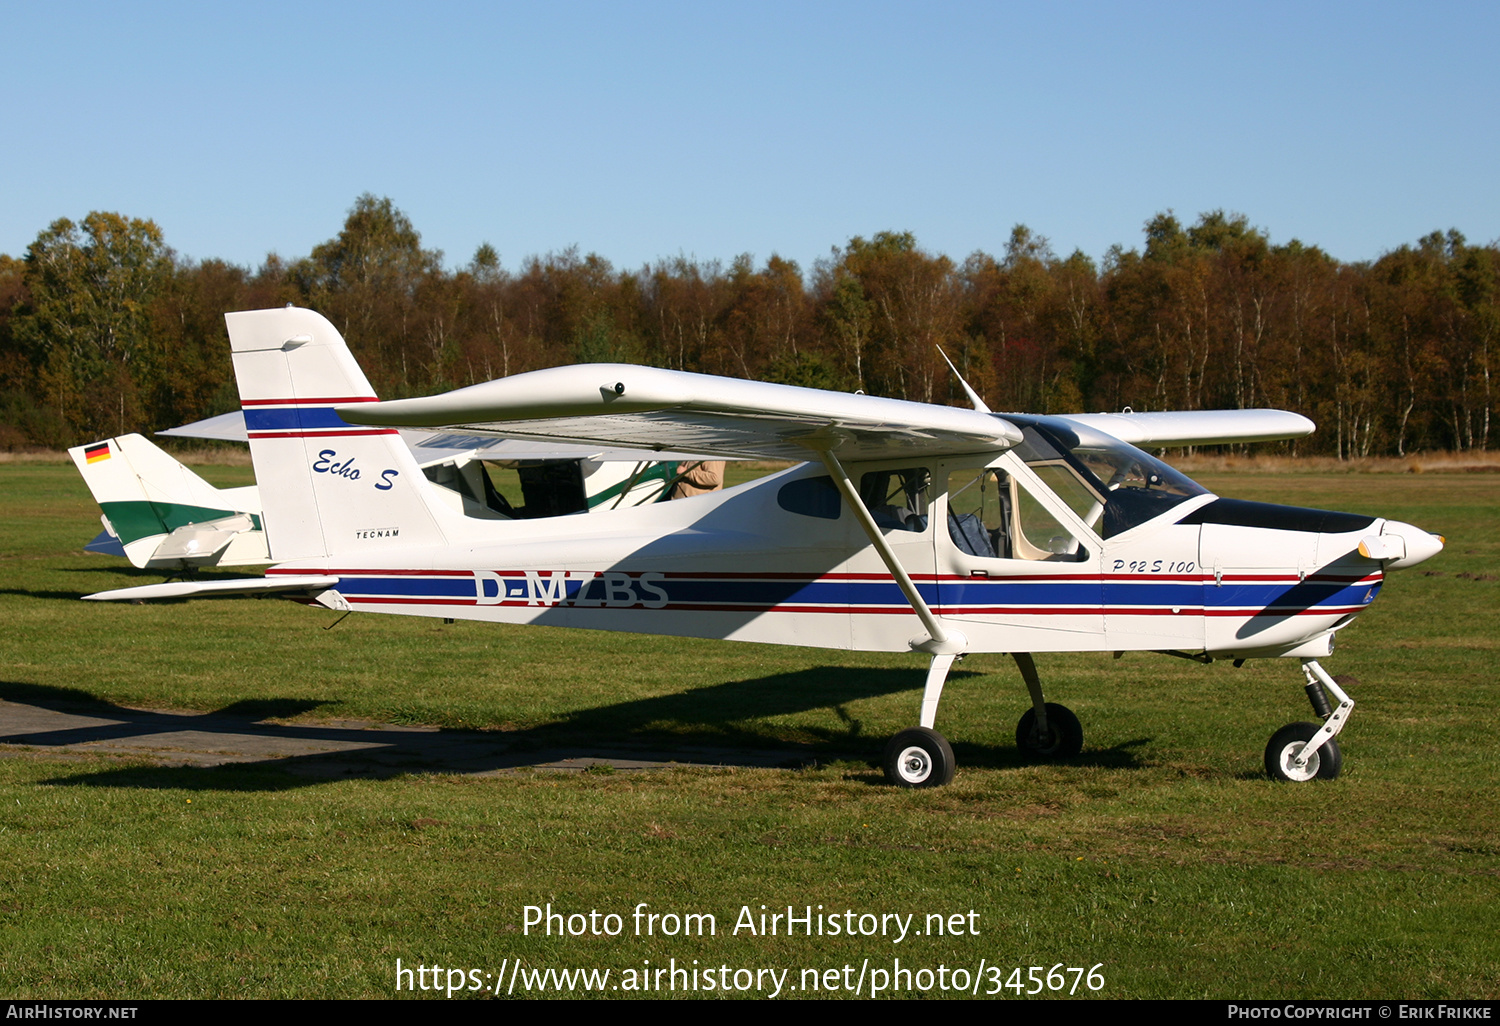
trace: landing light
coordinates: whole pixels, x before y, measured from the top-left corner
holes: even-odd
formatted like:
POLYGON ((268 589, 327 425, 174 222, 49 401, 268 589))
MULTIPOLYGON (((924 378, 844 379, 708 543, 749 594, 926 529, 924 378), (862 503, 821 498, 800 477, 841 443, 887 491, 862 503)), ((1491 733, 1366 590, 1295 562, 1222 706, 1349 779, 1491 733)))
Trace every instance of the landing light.
POLYGON ((1361 539, 1358 548, 1360 555, 1369 559, 1384 561, 1405 558, 1406 552, 1404 541, 1400 536, 1378 535, 1370 535, 1361 539))

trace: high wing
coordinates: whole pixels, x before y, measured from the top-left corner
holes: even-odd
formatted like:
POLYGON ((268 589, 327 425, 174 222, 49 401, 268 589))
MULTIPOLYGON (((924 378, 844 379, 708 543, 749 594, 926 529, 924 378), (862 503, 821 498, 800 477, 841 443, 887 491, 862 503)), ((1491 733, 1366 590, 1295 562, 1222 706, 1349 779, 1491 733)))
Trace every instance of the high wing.
POLYGON ((870 460, 901 456, 932 456, 1005 450, 1022 440, 1021 430, 1002 418, 972 410, 630 365, 599 364, 554 368, 530 372, 429 397, 337 406, 336 413, 350 424, 405 428, 449 428, 467 433, 595 445, 684 450, 727 458, 804 460, 832 451, 842 460, 870 460))
POLYGON ((1060 419, 1094 428, 1140 448, 1154 448, 1255 442, 1309 436, 1316 428, 1310 419, 1295 413, 1271 409, 1241 409, 1237 410, 1134 413, 1108 413, 1064 415, 1060 419))
MULTIPOLYGON (((415 416, 413 404, 443 405, 449 411, 422 423, 446 428, 459 422, 443 418, 460 415, 477 433, 481 428, 468 422, 488 417, 507 426, 486 425, 482 434, 408 428, 401 433, 421 463, 464 455, 490 460, 589 459, 635 461, 659 459, 678 460, 737 455, 726 451, 665 451, 653 448, 621 448, 617 442, 602 446, 597 436, 571 443, 545 440, 562 437, 580 438, 585 426, 576 424, 563 433, 545 431, 545 422, 519 423, 511 417, 481 413, 491 402, 508 402, 514 397, 508 393, 532 388, 530 374, 500 381, 528 382, 499 396, 496 381, 433 397, 361 406, 358 415, 402 407, 402 416, 415 416), (487 395, 469 395, 483 388, 487 395)), ((1313 421, 1296 413, 1271 409, 1238 410, 1065 414, 1058 418, 1091 427, 1142 448, 1243 443, 1304 437, 1316 430, 1313 421)), ((156 433, 164 436, 247 441, 243 412, 236 411, 156 433)), ((805 395, 801 399, 822 409, 831 393, 817 392, 815 400, 805 395)), ((609 409, 616 426, 608 433, 617 439, 620 428, 617 406, 609 409)), ((726 380, 682 373, 681 378, 711 380, 716 388, 726 380)), ((782 458, 805 459, 806 449, 782 458)), ((742 454, 749 458, 767 458, 759 452, 742 454)), ((528 396, 534 402, 547 400, 544 396, 528 396)), ((784 389, 790 386, 764 385, 768 388, 784 389)), ((629 367, 632 372, 654 369, 629 367)), ((382 423, 416 423, 394 420, 382 423)), ((553 376, 551 371, 533 372, 553 376)), ((676 377, 678 372, 660 371, 676 377)))

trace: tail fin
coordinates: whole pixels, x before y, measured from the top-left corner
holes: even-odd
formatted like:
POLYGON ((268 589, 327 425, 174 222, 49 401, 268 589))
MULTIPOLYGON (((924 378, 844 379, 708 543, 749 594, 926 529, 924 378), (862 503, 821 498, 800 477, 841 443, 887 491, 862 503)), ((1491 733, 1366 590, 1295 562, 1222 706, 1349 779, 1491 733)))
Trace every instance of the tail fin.
POLYGON ((336 328, 316 311, 288 308, 226 314, 226 319, 252 456, 265 507, 264 520, 272 558, 277 562, 375 553, 387 549, 443 544, 447 541, 418 464, 395 429, 350 426, 333 412, 336 405, 377 400, 376 396, 336 328))
POLYGON ((259 497, 255 486, 219 490, 139 434, 129 434, 68 450, 103 513, 108 530, 118 539, 131 562, 137 567, 166 568, 267 562, 264 538, 259 532, 259 497))

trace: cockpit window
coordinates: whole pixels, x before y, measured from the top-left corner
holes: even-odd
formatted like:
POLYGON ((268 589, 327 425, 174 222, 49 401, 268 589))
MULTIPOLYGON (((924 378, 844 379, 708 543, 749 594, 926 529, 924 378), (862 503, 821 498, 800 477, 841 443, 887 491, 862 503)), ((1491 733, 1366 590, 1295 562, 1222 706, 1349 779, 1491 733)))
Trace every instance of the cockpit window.
POLYGON ((1086 560, 1088 552, 1074 532, 1064 525, 1015 477, 995 468, 960 470, 950 474, 948 488, 948 535, 960 553, 985 558, 1041 560, 1070 562, 1086 560))
POLYGON ((1158 459, 1103 432, 1054 418, 1014 418, 1026 437, 1014 450, 1081 519, 1104 538, 1111 538, 1153 518, 1194 496, 1208 494, 1206 489, 1158 459))
POLYGON ((927 530, 931 477, 930 471, 925 468, 905 468, 867 473, 861 477, 860 496, 878 526, 883 530, 897 530, 920 532, 927 530))

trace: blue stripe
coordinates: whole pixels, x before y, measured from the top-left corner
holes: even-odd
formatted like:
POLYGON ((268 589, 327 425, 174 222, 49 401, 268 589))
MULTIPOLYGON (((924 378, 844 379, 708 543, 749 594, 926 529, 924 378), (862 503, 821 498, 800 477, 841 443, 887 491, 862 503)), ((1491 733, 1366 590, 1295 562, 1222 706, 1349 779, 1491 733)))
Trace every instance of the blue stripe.
POLYGON ((1148 605, 1171 606, 1198 606, 1204 602, 1203 591, 1205 586, 1200 582, 1112 582, 1106 581, 1102 588, 1102 597, 1106 605, 1133 606, 1148 605))
POLYGON ((1065 581, 984 580, 975 578, 964 581, 944 581, 941 586, 941 604, 953 606, 988 605, 1021 606, 1043 606, 1062 605, 1096 607, 1101 603, 1101 587, 1098 581, 1069 582, 1065 581))
POLYGON ((252 431, 328 429, 333 428, 346 428, 351 426, 341 419, 331 407, 289 408, 270 408, 250 407, 243 410, 247 430, 252 431))
MULTIPOLYGON (((1380 583, 1308 582, 1299 583, 1258 582, 1241 584, 1128 582, 991 580, 971 580, 918 583, 918 591, 928 603, 954 606, 1056 607, 1069 606, 1117 608, 1158 607, 1273 609, 1277 616, 1320 606, 1361 606, 1379 592, 1380 583)), ((863 607, 903 607, 907 602, 895 581, 760 581, 669 578, 652 582, 652 587, 666 592, 670 604, 743 605, 768 609, 780 605, 805 605, 863 607)), ((391 577, 344 577, 337 588, 346 595, 475 599, 477 590, 472 577, 391 577)), ((607 596, 603 578, 564 580, 563 593, 569 602, 576 601, 587 584, 586 602, 602 602, 607 596)), ((513 601, 530 597, 525 580, 510 576, 504 580, 505 598, 513 601)), ((659 598, 633 578, 629 588, 638 603, 659 598)), ((501 598, 488 586, 486 598, 501 598)), ((551 579, 542 578, 543 588, 552 588, 551 579)))
POLYGON ((346 595, 380 595, 422 597, 450 597, 474 599, 476 594, 473 577, 422 577, 414 578, 392 577, 362 578, 346 577, 341 579, 336 589, 346 595))
POLYGON ((1225 583, 1221 586, 1206 584, 1203 590, 1203 601, 1209 608, 1222 607, 1266 608, 1274 607, 1279 611, 1310 609, 1320 605, 1343 606, 1364 604, 1366 595, 1378 591, 1379 583, 1350 585, 1343 582, 1325 582, 1306 581, 1295 584, 1281 583, 1225 583))

